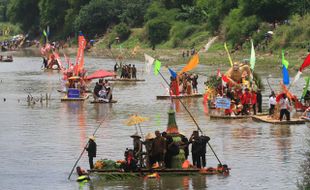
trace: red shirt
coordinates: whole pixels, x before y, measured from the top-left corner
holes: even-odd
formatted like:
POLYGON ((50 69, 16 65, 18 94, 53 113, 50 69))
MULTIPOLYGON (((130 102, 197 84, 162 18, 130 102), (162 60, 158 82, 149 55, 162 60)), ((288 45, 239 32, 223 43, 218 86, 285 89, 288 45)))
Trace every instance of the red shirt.
POLYGON ((256 93, 252 93, 252 100, 251 101, 252 105, 256 104, 257 102, 257 97, 256 93))
POLYGON ((241 103, 244 105, 245 104, 251 104, 251 96, 252 98, 251 93, 247 92, 246 92, 242 95, 241 99, 241 103))

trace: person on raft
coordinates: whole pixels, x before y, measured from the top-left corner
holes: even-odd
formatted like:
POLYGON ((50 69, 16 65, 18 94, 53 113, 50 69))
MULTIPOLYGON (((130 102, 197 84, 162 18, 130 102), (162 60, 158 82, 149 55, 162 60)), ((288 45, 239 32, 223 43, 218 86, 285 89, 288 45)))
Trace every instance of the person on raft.
POLYGON ((89 161, 90 169, 93 169, 94 168, 93 159, 95 156, 96 158, 96 152, 97 146, 95 141, 95 137, 94 136, 90 136, 89 138, 88 147, 87 145, 86 149, 88 152, 89 161))
POLYGON ((206 136, 199 136, 199 132, 197 131, 193 131, 193 133, 190 138, 188 142, 192 144, 192 155, 193 165, 197 167, 198 168, 202 168, 206 167, 206 146, 208 142, 210 139, 210 137, 206 136))
POLYGON ((276 102, 276 98, 275 93, 276 92, 272 91, 270 96, 269 97, 269 117, 271 117, 274 113, 276 102))
POLYGON ((79 176, 88 175, 88 173, 83 169, 79 166, 76 167, 76 171, 78 175, 79 176))
POLYGON ((291 109, 290 103, 286 95, 287 94, 282 94, 282 96, 279 103, 280 105, 280 121, 282 121, 284 115, 286 116, 286 120, 289 121, 290 121, 290 111, 289 113, 290 107, 291 109))
POLYGON ((139 134, 137 133, 134 134, 129 137, 133 138, 133 144, 134 150, 133 148, 134 158, 137 159, 139 162, 141 168, 143 166, 142 159, 142 153, 143 149, 142 142, 140 139, 141 139, 141 136, 137 135, 139 134))
POLYGON ((162 138, 160 131, 155 131, 155 135, 156 135, 155 139, 153 140, 151 156, 150 163, 151 161, 151 166, 157 162, 159 162, 158 163, 160 167, 164 167, 164 156, 166 152, 166 140, 163 136, 162 138))

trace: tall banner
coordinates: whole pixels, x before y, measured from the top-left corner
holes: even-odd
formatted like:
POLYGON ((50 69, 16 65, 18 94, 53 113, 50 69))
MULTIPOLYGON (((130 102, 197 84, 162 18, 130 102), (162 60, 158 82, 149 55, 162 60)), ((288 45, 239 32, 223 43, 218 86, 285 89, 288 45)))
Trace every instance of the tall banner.
POLYGON ((77 74, 83 69, 84 65, 84 50, 86 46, 86 40, 82 34, 80 34, 78 38, 78 42, 79 46, 76 59, 77 70, 75 74, 77 74))

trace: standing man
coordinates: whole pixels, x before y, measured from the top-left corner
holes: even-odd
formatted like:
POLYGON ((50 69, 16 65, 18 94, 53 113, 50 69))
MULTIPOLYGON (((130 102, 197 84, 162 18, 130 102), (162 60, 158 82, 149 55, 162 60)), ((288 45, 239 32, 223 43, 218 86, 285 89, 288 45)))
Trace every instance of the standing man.
POLYGON ((132 78, 136 79, 136 76, 137 70, 135 66, 136 65, 133 65, 132 70, 132 78))
POLYGON ((153 141, 152 148, 152 157, 151 161, 152 161, 151 165, 155 164, 154 163, 158 162, 159 166, 162 167, 163 167, 164 156, 166 152, 166 142, 165 138, 161 136, 161 134, 158 130, 156 131, 155 132, 156 137, 153 141))
POLYGON ((258 109, 258 113, 262 113, 262 96, 261 91, 262 90, 258 89, 256 95, 258 109))
POLYGON ((206 150, 207 144, 210 139, 208 136, 199 136, 199 132, 197 131, 193 131, 193 133, 189 140, 189 143, 192 143, 192 155, 193 165, 197 167, 198 168, 202 168, 206 167, 206 150))
POLYGON ((257 101, 257 95, 255 91, 253 89, 252 92, 251 97, 251 101, 253 112, 253 114, 256 115, 256 111, 257 101))
POLYGON ((93 162, 93 158, 96 157, 96 146, 97 146, 95 142, 95 138, 94 136, 90 136, 89 139, 88 145, 86 149, 88 152, 89 161, 90 169, 93 169, 94 167, 93 162))
POLYGON ((290 121, 290 111, 289 113, 290 107, 290 103, 286 95, 287 94, 283 94, 281 98, 279 103, 280 105, 280 120, 281 122, 285 113, 286 119, 288 121, 290 121))
POLYGON ((271 117, 274 113, 276 102, 276 98, 275 93, 276 92, 272 91, 270 96, 269 97, 269 117, 271 117))

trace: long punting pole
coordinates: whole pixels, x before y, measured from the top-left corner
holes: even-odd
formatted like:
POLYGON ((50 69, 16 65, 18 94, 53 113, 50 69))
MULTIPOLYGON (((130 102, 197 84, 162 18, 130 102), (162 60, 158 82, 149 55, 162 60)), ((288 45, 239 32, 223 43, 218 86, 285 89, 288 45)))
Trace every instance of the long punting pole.
MULTIPOLYGON (((70 180, 70 178, 76 166, 81 158, 85 151, 87 146, 88 146, 89 142, 89 140, 85 146, 84 146, 83 150, 76 161, 73 167, 72 168, 72 169, 68 177, 68 180, 70 180)), ((93 135, 94 137, 97 131, 101 126, 106 119, 108 117, 106 116, 100 123, 98 127, 97 127, 93 133, 93 135)))
MULTIPOLYGON (((179 101, 185 109, 192 119, 195 124, 197 128, 201 133, 202 135, 203 133, 203 132, 199 126, 195 119, 191 113, 185 105, 178 96, 176 96, 179 101)), ((222 165, 222 164, 217 155, 213 149, 209 142, 207 143, 213 153, 220 164, 222 165)), ((169 85, 168 81, 167 81, 159 70, 158 71, 160 75, 164 80, 168 86, 169 86, 169 85)), ((172 100, 171 94, 170 92, 170 96, 172 100)))

